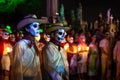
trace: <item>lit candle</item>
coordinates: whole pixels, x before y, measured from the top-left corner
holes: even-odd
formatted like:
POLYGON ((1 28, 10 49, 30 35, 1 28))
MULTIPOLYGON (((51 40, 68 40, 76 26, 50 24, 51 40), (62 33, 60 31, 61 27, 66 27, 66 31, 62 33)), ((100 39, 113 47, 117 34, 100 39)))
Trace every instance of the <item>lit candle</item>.
POLYGON ((7 48, 6 46, 3 52, 3 55, 5 55, 11 52, 12 50, 12 48, 11 48, 7 46, 7 48))
POLYGON ((65 51, 66 50, 69 48, 69 44, 65 44, 64 47, 65 51))
POLYGON ((86 48, 87 52, 89 49, 88 45, 86 48))
POLYGON ((77 48, 74 44, 73 47, 74 48, 73 53, 77 53, 77 48))
POLYGON ((79 45, 78 47, 78 51, 81 51, 81 47, 79 45))
POLYGON ((12 52, 12 48, 11 47, 7 47, 6 49, 8 53, 11 52, 12 52))

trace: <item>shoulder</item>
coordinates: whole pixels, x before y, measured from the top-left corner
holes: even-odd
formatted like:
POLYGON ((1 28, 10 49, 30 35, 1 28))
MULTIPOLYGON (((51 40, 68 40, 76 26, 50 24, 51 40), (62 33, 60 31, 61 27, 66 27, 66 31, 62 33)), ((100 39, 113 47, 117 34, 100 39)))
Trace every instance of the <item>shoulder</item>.
POLYGON ((13 46, 16 47, 20 47, 21 48, 26 46, 27 45, 27 41, 24 39, 23 39, 19 41, 13 46))
POLYGON ((50 42, 48 42, 45 46, 46 48, 50 48, 56 46, 54 43, 50 42))
POLYGON ((120 45, 120 41, 117 41, 116 44, 120 45))
POLYGON ((106 39, 102 39, 100 42, 101 44, 106 42, 107 40, 106 39))

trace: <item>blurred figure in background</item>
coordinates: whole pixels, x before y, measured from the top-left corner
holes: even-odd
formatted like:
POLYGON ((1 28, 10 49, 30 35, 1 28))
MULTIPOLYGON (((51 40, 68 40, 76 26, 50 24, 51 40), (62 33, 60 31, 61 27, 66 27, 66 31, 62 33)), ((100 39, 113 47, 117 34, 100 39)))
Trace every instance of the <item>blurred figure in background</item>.
POLYGON ((2 54, 1 58, 0 61, 1 59, 2 70, 3 76, 3 80, 9 80, 10 71, 10 67, 11 63, 10 65, 11 61, 10 59, 11 55, 10 57, 12 50, 12 45, 10 43, 9 39, 9 35, 8 31, 4 29, 2 35, 2 40, 0 40, 0 46, 1 50, 0 48, 0 54, 2 54))
POLYGON ((118 39, 115 45, 113 52, 113 59, 116 65, 116 72, 115 70, 116 74, 116 80, 120 80, 120 35, 118 33, 118 39))
POLYGON ((102 72, 101 76, 101 80, 110 80, 111 76, 111 65, 112 57, 112 53, 110 52, 111 46, 110 39, 110 35, 108 31, 105 31, 104 34, 104 38, 100 41, 99 46, 101 50, 101 68, 102 72))
POLYGON ((14 46, 16 42, 16 38, 14 34, 10 34, 10 38, 9 39, 12 46, 14 46))
POLYGON ((23 33, 18 32, 16 36, 16 41, 18 41, 22 39, 24 35, 23 33))
POLYGON ((97 80, 98 66, 101 66, 99 65, 99 61, 98 48, 98 43, 96 41, 96 35, 93 35, 91 36, 92 40, 89 45, 89 49, 88 60, 88 72, 89 80, 97 80))
POLYGON ((83 80, 87 78, 87 66, 88 64, 87 61, 88 63, 87 58, 88 60, 89 47, 87 46, 85 34, 83 33, 81 33, 78 38, 78 44, 79 42, 78 46, 78 50, 79 52, 78 53, 80 57, 80 60, 78 62, 78 71, 77 69, 78 73, 79 79, 83 80))
POLYGON ((77 44, 74 43, 74 39, 72 35, 68 34, 70 35, 67 35, 66 39, 67 41, 65 45, 64 46, 65 51, 66 49, 67 55, 67 59, 69 63, 69 68, 70 76, 70 80, 77 80, 78 79, 77 74, 77 61, 78 53, 78 49, 77 44))

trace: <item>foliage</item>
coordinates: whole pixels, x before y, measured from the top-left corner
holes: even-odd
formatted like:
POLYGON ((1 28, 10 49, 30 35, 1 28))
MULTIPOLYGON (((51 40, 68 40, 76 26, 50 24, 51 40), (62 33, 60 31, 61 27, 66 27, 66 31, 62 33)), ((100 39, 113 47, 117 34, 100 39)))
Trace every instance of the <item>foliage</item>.
POLYGON ((25 9, 30 9, 28 10, 33 9, 37 9, 43 6, 40 5, 42 5, 42 1, 40 0, 0 0, 0 12, 6 13, 10 13, 15 12, 15 10, 21 3, 23 7, 22 10, 25 9))
POLYGON ((24 3, 26 1, 24 0, 0 0, 0 10, 1 12, 5 12, 10 13, 14 11, 17 6, 21 3, 24 3))

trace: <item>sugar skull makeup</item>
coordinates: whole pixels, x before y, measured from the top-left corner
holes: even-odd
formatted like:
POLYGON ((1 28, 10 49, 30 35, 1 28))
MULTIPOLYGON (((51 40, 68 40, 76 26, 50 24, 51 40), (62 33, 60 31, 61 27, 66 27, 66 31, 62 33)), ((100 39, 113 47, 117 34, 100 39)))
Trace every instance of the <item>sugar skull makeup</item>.
POLYGON ((62 42, 64 39, 66 35, 66 33, 64 29, 61 28, 57 30, 56 33, 56 37, 55 37, 58 42, 62 42))
POLYGON ((7 32, 3 32, 2 38, 7 40, 9 37, 9 33, 7 32))
POLYGON ((40 27, 38 22, 34 22, 29 25, 30 29, 29 27, 29 32, 34 36, 36 37, 40 35, 39 31, 40 27))

